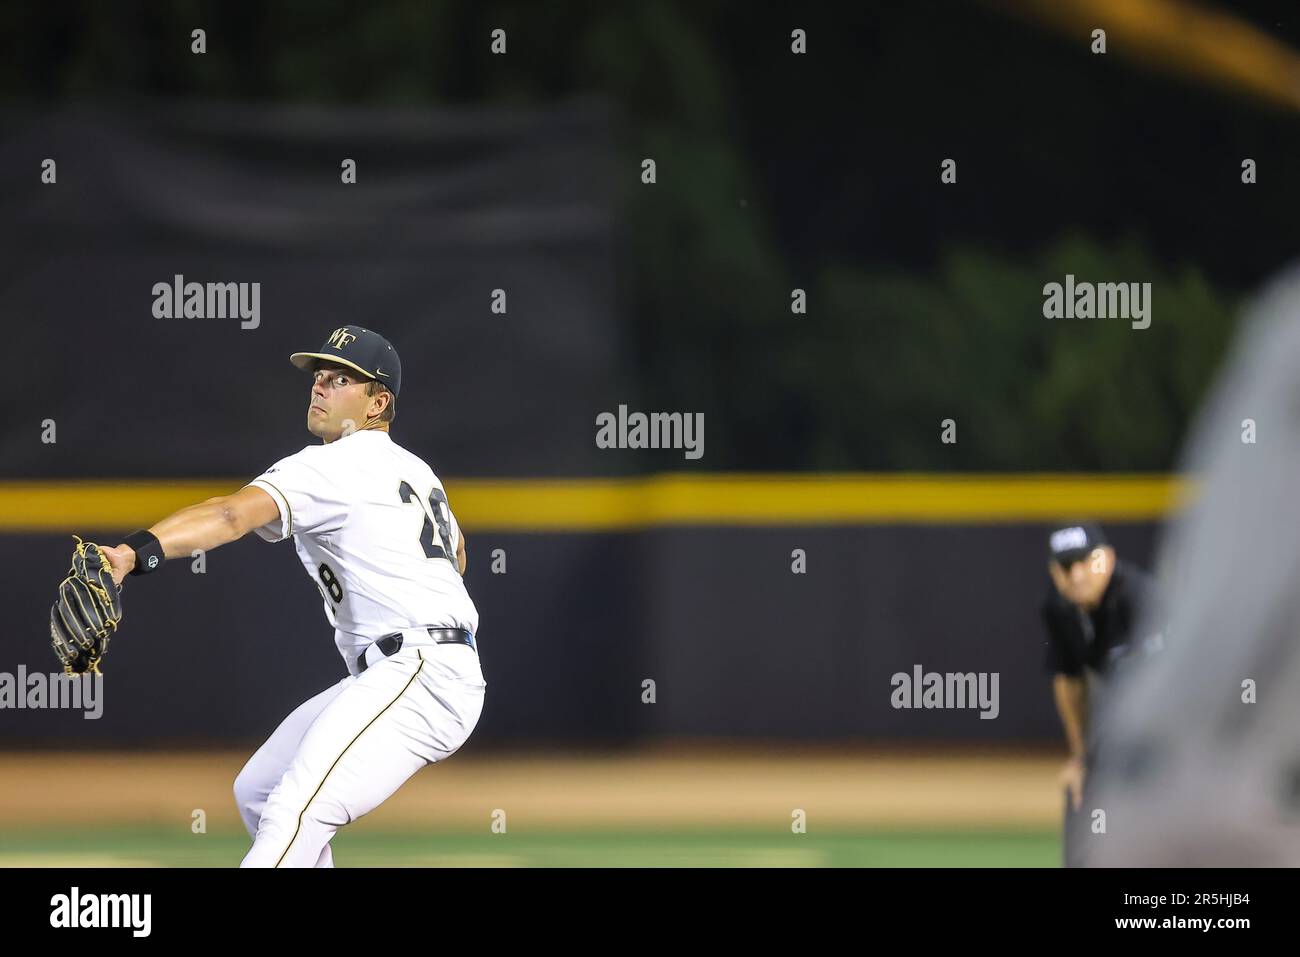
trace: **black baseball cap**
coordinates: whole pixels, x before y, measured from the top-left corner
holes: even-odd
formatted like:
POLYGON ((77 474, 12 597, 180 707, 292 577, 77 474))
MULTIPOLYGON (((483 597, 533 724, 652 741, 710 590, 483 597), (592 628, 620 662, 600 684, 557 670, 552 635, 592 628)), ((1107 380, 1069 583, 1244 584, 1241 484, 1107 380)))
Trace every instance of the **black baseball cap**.
POLYGON ((334 330, 317 352, 296 352, 289 359, 298 369, 311 370, 316 360, 325 360, 347 366, 385 385, 396 397, 399 391, 401 378, 401 364, 396 350, 384 337, 375 332, 356 325, 346 325, 334 330))
POLYGON ((1082 523, 1060 527, 1049 534, 1049 549, 1052 559, 1063 566, 1067 566, 1088 556, 1095 548, 1107 545, 1108 542, 1100 526, 1095 523, 1082 523))

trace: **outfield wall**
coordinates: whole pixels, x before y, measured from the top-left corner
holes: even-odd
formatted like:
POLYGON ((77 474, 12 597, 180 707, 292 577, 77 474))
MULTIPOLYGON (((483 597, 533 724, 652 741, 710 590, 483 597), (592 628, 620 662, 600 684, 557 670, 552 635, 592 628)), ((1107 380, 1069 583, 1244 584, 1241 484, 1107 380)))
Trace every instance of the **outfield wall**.
MULTIPOLYGON (((467 583, 481 613, 479 641, 489 691, 476 741, 484 746, 541 743, 616 745, 662 736, 828 741, 867 740, 1051 741, 1059 735, 1042 661, 1044 636, 1037 610, 1047 584, 1044 541, 1049 524, 1037 522, 703 527, 660 526, 598 532, 477 531, 467 520, 470 561, 467 583), (997 719, 980 719, 978 710, 902 710, 891 707, 891 675, 924 670, 998 673, 999 705, 997 719), (806 573, 792 572, 794 549, 805 552, 806 573), (506 572, 492 573, 492 551, 500 549, 506 572), (654 681, 654 704, 643 702, 646 679, 654 681)), ((71 712, 0 709, 0 747, 50 746, 71 740, 124 746, 244 743, 264 736, 292 707, 343 674, 316 591, 288 543, 270 545, 252 537, 208 554, 204 574, 182 560, 126 585, 124 625, 107 658, 103 717, 90 722, 71 712)), ((0 534, 0 556, 12 608, 0 644, 0 673, 54 669, 45 628, 58 576, 67 563, 71 538, 48 530, 0 534)), ((1153 552, 1157 526, 1149 521, 1108 525, 1120 554, 1145 564, 1153 552)), ((110 539, 119 534, 77 524, 79 534, 110 539)))

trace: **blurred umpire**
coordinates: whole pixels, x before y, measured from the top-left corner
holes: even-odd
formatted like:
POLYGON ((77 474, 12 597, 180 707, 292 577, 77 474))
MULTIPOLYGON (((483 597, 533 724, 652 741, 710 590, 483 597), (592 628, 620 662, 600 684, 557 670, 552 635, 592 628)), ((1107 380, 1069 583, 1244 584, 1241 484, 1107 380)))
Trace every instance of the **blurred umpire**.
POLYGON ((1135 634, 1144 610, 1150 607, 1155 589, 1149 574, 1130 563, 1119 560, 1098 524, 1086 523, 1058 528, 1049 534, 1049 573, 1052 581, 1041 611, 1047 631, 1047 671, 1052 675, 1054 700, 1065 731, 1069 756, 1059 778, 1065 790, 1064 865, 1080 867, 1090 824, 1085 802, 1089 772, 1096 759, 1098 744, 1088 718, 1099 709, 1101 697, 1128 655, 1156 650, 1162 642, 1160 634, 1139 638, 1135 634))

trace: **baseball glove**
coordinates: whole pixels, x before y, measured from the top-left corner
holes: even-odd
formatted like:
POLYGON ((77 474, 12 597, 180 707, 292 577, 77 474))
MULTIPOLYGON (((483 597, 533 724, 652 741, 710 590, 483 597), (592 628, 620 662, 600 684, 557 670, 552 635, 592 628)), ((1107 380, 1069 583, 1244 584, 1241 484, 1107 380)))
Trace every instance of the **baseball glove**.
POLYGON ((122 617, 121 586, 114 583, 108 558, 100 546, 74 536, 76 542, 70 572, 60 585, 58 599, 51 608, 50 625, 52 644, 66 674, 99 673, 99 664, 107 650, 109 637, 115 632, 122 617))

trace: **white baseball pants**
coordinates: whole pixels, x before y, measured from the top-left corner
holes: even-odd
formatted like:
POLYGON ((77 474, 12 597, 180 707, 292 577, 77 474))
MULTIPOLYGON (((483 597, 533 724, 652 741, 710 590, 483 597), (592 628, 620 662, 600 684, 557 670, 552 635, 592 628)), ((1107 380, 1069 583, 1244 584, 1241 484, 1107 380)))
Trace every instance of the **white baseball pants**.
POLYGON ((337 829, 374 809, 398 789, 413 773, 454 753, 468 738, 481 716, 485 685, 476 650, 461 644, 404 646, 396 655, 378 661, 359 675, 351 675, 297 707, 250 759, 235 780, 234 791, 239 811, 255 842, 241 864, 246 867, 333 867, 330 842, 337 829))

